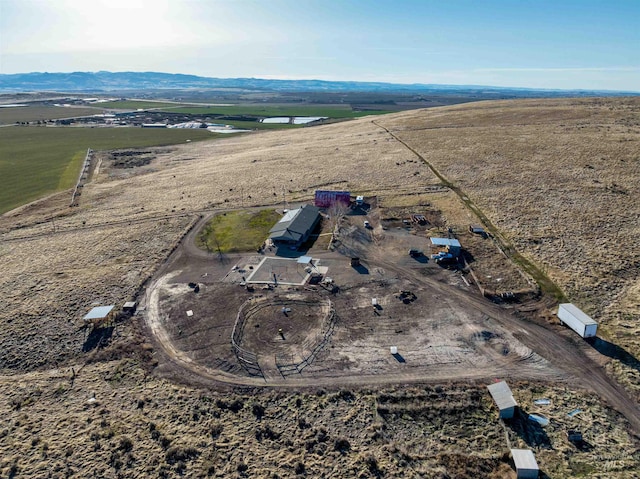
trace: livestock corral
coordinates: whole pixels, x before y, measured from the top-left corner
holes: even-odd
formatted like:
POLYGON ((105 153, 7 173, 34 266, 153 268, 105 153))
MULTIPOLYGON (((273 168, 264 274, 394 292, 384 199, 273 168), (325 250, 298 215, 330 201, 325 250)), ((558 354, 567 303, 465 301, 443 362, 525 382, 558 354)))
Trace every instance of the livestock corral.
MULTIPOLYGON (((498 321, 463 295, 485 289, 474 280, 477 276, 462 257, 440 265, 434 260, 428 235, 445 232, 442 213, 429 203, 408 208, 389 206, 379 207, 377 197, 367 197, 366 203, 343 208, 342 214, 332 219, 333 207, 329 207, 317 238, 330 235, 330 244, 309 242, 301 252, 269 247, 249 254, 213 255, 205 258, 187 238, 152 290, 148 313, 156 330, 164 329, 160 337, 215 375, 216 364, 228 373, 261 378, 253 381, 238 378, 243 383, 315 382, 327 378, 348 380, 385 375, 404 376, 408 378, 513 375, 520 377, 563 377, 545 360, 519 341, 498 321), (408 211, 424 212, 412 216, 408 211)), ((475 256, 474 263, 490 262, 499 253, 495 246, 487 253, 475 256)), ((495 275, 507 277, 511 269, 493 264, 495 275)), ((525 283, 526 276, 518 275, 504 287, 525 283)), ((474 244, 469 251, 482 251, 474 244)), ((438 189, 432 201, 443 194, 438 189)), ((465 240, 471 235, 460 231, 465 240)))
MULTIPOLYGON (((502 375, 514 375, 520 377, 563 377, 549 363, 514 338, 510 332, 484 312, 449 295, 446 287, 428 287, 419 280, 404 279, 397 270, 371 265, 362 264, 354 269, 341 255, 323 254, 321 262, 330 277, 330 283, 302 286, 225 283, 214 258, 209 267, 203 267, 201 258, 199 267, 190 274, 183 269, 167 274, 156 287, 157 299, 149 304, 149 313, 166 332, 163 336, 181 351, 210 369, 222 365, 240 376, 260 376, 259 380, 237 379, 242 383, 253 384, 320 381, 328 377, 335 382, 339 376, 351 383, 354 376, 374 378, 378 375, 441 378, 502 375), (231 348, 235 327, 243 332, 235 338, 239 350, 231 348), (294 376, 283 368, 284 364, 298 366, 294 376), (249 356, 253 358, 251 369, 244 370, 249 356), (187 284, 199 284, 197 292, 187 284), (389 353, 392 346, 397 348, 397 354, 389 353)), ((433 274, 456 285, 450 288, 467 288, 452 271, 434 269, 433 274)))
POLYGON ((335 475, 359 477, 516 477, 509 448, 533 448, 543 475, 633 478, 639 466, 635 342, 617 322, 629 323, 637 305, 621 295, 607 296, 613 284, 632 295, 634 275, 602 277, 589 284, 589 295, 579 292, 578 281, 602 245, 601 269, 621 247, 613 238, 627 237, 625 263, 633 259, 634 184, 637 99, 494 102, 399 114, 301 130, 260 133, 238 138, 118 154, 99 153, 100 168, 94 168, 76 207, 69 208, 70 191, 1 216, 2 240, 0 391, 9 400, 0 405, 6 423, 0 430, 0 471, 8 477, 31 476, 283 477, 335 475), (576 245, 580 238, 559 234, 565 211, 557 211, 549 237, 529 230, 539 212, 530 202, 513 199, 526 190, 540 196, 553 187, 553 175, 546 184, 526 180, 526 167, 498 177, 493 163, 517 154, 489 132, 496 121, 523 136, 531 132, 552 152, 556 134, 575 143, 576 154, 562 159, 569 165, 584 162, 582 125, 612 132, 617 171, 625 171, 631 180, 601 178, 608 194, 626 206, 610 218, 621 223, 617 235, 581 246, 585 263, 564 269, 563 245, 576 245), (213 215, 246 209, 281 208, 312 201, 316 189, 349 190, 365 199, 347 211, 327 209, 313 238, 300 247, 231 253, 198 249, 194 238, 213 215), (584 341, 552 319, 559 291, 600 321, 609 349, 584 341), (93 306, 113 304, 120 310, 125 301, 137 301, 137 314, 118 314, 100 338, 81 319, 93 306), (514 418, 500 422, 485 385, 506 378, 520 407, 514 418), (469 135, 487 129, 479 154, 487 169, 470 173, 445 153, 460 148, 460 157, 475 140, 469 135), (440 245, 455 241, 463 246, 458 261, 440 261, 440 245), (483 236, 472 231, 477 223, 487 228, 483 236), (127 161, 126 175, 115 163, 127 161), (548 420, 544 427, 529 417, 548 420))

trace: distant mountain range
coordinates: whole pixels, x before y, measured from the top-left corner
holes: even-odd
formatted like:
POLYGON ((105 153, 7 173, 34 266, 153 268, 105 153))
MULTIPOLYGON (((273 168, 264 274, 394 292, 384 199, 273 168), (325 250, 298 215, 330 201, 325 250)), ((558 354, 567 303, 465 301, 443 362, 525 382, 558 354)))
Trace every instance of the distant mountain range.
POLYGON ((43 73, 38 72, 14 74, 0 74, 0 92, 23 92, 46 91, 69 92, 103 92, 129 90, 193 89, 262 91, 281 92, 361 92, 453 94, 480 94, 484 96, 509 97, 601 96, 640 95, 640 92, 581 90, 556 90, 465 85, 405 84, 372 82, 305 80, 284 80, 249 78, 211 78, 192 75, 151 72, 101 72, 43 73))

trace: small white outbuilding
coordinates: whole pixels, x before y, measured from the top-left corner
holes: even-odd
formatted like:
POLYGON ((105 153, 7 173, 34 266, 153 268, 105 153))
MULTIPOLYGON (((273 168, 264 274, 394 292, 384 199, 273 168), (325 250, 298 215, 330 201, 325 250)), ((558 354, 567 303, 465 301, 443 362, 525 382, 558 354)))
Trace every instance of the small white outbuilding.
POLYGON ((499 417, 501 418, 508 419, 513 418, 517 404, 510 389, 505 381, 501 381, 496 383, 492 384, 487 387, 491 395, 499 410, 499 417))
POLYGON ((114 309, 115 305, 109 305, 107 306, 100 306, 92 308, 83 318, 84 324, 91 324, 95 326, 102 324, 108 323, 112 317, 112 313, 114 309))
POLYGON ((511 449, 511 452, 516 470, 517 476, 518 479, 537 479, 539 474, 539 469, 533 453, 531 450, 523 449, 511 449))

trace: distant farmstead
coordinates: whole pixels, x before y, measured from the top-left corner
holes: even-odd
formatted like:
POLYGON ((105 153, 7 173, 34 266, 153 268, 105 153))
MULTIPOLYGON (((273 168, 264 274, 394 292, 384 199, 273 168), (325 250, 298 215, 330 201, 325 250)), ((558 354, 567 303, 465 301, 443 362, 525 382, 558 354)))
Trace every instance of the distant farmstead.
POLYGON ((318 208, 312 205, 305 205, 300 208, 288 211, 270 230, 269 239, 275 244, 285 244, 291 246, 298 247, 307 240, 321 218, 318 208))
POLYGON ((316 207, 321 208, 329 208, 336 204, 340 204, 348 207, 350 205, 351 197, 349 191, 338 191, 320 190, 315 191, 315 198, 314 203, 316 207))

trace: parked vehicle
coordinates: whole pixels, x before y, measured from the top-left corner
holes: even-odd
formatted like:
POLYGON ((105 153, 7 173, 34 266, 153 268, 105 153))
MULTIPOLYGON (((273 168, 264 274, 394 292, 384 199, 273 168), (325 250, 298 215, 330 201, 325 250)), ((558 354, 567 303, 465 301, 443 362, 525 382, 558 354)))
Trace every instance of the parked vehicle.
POLYGON ((453 259, 453 255, 449 253, 443 252, 442 252, 435 254, 431 255, 431 259, 433 260, 437 263, 448 261, 452 259, 453 259))

